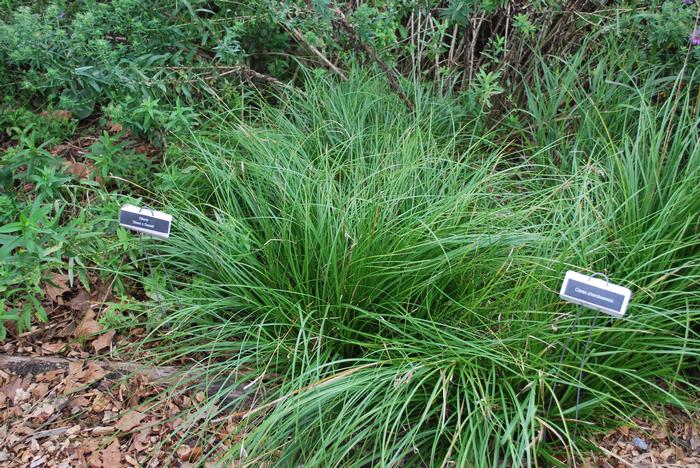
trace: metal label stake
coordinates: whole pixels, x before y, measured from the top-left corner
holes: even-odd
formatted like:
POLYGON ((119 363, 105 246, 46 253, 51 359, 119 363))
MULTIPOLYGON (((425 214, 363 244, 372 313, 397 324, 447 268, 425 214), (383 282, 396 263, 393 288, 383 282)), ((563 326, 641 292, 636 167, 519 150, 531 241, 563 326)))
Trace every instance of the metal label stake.
MULTIPOLYGON (((576 440, 582 389, 582 379, 592 337, 600 311, 616 318, 623 318, 632 296, 630 289, 609 283, 608 276, 600 272, 589 276, 572 271, 567 271, 560 292, 560 296, 563 300, 579 305, 578 310, 573 323, 569 329, 569 335, 565 344, 561 351, 557 371, 554 378, 558 379, 565 354, 569 350, 573 334, 580 325, 580 320, 584 307, 597 311, 590 326, 579 365, 578 380, 579 384, 576 395, 574 438, 576 440), (605 279, 596 278, 597 275, 605 279)), ((546 416, 549 416, 558 384, 555 380, 546 410, 546 416)))
MULTIPOLYGON (((146 205, 139 207, 127 204, 120 209, 119 218, 119 223, 122 227, 136 232, 139 236, 141 247, 147 262, 151 278, 156 281, 150 253, 144 241, 144 237, 150 237, 151 241, 151 245, 157 256, 161 267, 165 276, 165 287, 172 290, 169 286, 169 280, 163 259, 155 243, 155 238, 165 239, 169 239, 173 216, 163 212, 157 211, 146 205)), ((166 313, 160 297, 155 297, 162 315, 166 313)))
POLYGON ((560 296, 563 300, 605 313, 614 317, 619 318, 623 317, 628 306, 632 295, 631 291, 627 288, 610 283, 606 275, 602 273, 596 273, 590 276, 585 275, 572 271, 567 271, 560 292, 560 296), (601 276, 606 279, 595 278, 596 276, 601 276))

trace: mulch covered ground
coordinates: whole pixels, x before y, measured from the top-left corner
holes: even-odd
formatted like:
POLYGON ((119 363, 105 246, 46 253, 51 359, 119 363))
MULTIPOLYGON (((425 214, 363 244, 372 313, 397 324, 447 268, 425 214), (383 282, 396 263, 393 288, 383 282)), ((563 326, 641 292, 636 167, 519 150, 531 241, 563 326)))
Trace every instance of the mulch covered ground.
POLYGON ((222 420, 202 437, 186 438, 183 420, 203 407, 206 397, 202 391, 179 395, 165 394, 163 380, 175 372, 174 368, 154 368, 121 361, 117 349, 136 340, 145 332, 140 328, 122 334, 104 330, 98 318, 105 300, 111 298, 107 287, 95 287, 92 292, 72 290, 61 277, 56 277, 47 291, 49 323, 8 339, 0 348, 0 467, 67 467, 172 466, 194 464, 207 452, 214 461, 227 449, 226 443, 240 416, 235 414, 222 420))

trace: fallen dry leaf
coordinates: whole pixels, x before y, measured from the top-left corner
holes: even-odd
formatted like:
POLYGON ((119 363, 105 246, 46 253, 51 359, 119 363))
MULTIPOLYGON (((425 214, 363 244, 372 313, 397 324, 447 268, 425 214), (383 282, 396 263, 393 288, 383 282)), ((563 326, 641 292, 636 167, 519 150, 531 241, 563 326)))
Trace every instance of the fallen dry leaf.
POLYGON ((186 445, 182 445, 177 448, 177 454, 179 459, 184 462, 189 461, 190 458, 192 454, 192 449, 190 446, 186 445))
POLYGON ((122 124, 116 123, 114 123, 109 126, 109 131, 112 133, 117 133, 123 130, 123 128, 122 124))
POLYGON ((67 378, 65 380, 65 387, 62 394, 67 395, 74 392, 77 390, 90 385, 96 381, 103 378, 107 373, 99 364, 92 362, 88 363, 86 368, 83 370, 83 363, 79 361, 69 363, 69 369, 67 378))
POLYGON ((92 171, 91 167, 85 164, 79 162, 71 161, 64 161, 63 164, 67 167, 66 172, 72 175, 76 178, 80 180, 84 179, 88 179, 92 171))
POLYGON ((41 346, 42 351, 44 351, 49 354, 54 354, 59 352, 65 348, 66 344, 64 343, 58 342, 54 342, 56 343, 43 343, 41 346))
POLYGON ((82 372, 83 362, 79 361, 69 363, 68 371, 68 375, 65 380, 65 385, 63 393, 65 395, 71 393, 77 389, 81 387, 80 378, 82 372))
POLYGON ((128 411, 120 418, 115 427, 120 431, 127 432, 135 428, 146 416, 146 415, 137 411, 128 411))
POLYGON ((31 394, 33 398, 37 399, 41 399, 42 398, 48 393, 49 389, 48 383, 42 382, 35 387, 31 390, 31 394))
POLYGON ((84 362, 80 361, 72 361, 68 363, 68 377, 70 378, 81 372, 82 372, 83 366, 84 366, 84 362))
POLYGON ((685 458, 685 454, 683 449, 680 447, 675 447, 675 455, 676 461, 681 461, 685 458))
POLYGON ((76 397, 71 398, 69 404, 71 408, 81 408, 85 407, 90 406, 90 400, 84 396, 81 395, 76 397))
POLYGON ((100 365, 94 362, 89 362, 86 368, 83 372, 81 379, 85 384, 90 384, 98 380, 103 378, 107 373, 100 365))
POLYGON ((92 342, 92 346, 97 354, 102 350, 106 348, 110 348, 116 331, 109 331, 102 334, 96 339, 92 342))
POLYGON ((75 435, 80 433, 82 429, 82 427, 80 424, 76 424, 71 427, 66 431, 66 435, 68 436, 75 435))
POLYGON ((173 418, 175 419, 170 419, 165 422, 166 427, 172 431, 176 431, 183 426, 184 422, 184 420, 180 418, 173 418))
POLYGON ((68 304, 71 309, 77 311, 85 311, 89 309, 90 303, 90 297, 85 290, 81 289, 78 293, 68 304))
POLYGON ((118 467, 121 466, 121 454, 119 442, 116 438, 107 448, 102 451, 101 456, 102 466, 106 468, 118 467))
POLYGON ((114 432, 115 428, 112 426, 98 426, 93 428, 91 432, 95 435, 98 436, 102 436, 110 434, 114 432))
POLYGON ((101 324, 95 320, 95 315, 94 310, 88 309, 85 314, 84 318, 76 328, 73 335, 77 338, 82 338, 90 336, 99 333, 103 328, 101 324))
POLYGON ((31 394, 26 390, 22 388, 17 388, 15 391, 14 400, 14 404, 16 405, 31 398, 31 394))
POLYGON ((13 400, 15 396, 17 390, 22 387, 22 378, 17 378, 0 388, 0 392, 6 395, 7 399, 13 400))
POLYGON ((70 151, 71 147, 68 145, 59 144, 52 148, 50 152, 54 155, 62 155, 70 151))
POLYGON ((36 382, 53 382, 57 381, 61 379, 65 373, 65 369, 58 369, 56 370, 50 371, 40 374, 36 375, 36 382))
POLYGON ((111 401, 104 393, 99 393, 95 398, 92 404, 92 411, 96 413, 100 413, 106 409, 110 405, 111 401))
POLYGON ((667 462, 671 457, 675 455, 675 450, 673 447, 669 447, 664 450, 659 455, 662 460, 667 462))
POLYGON ((133 440, 133 446, 137 452, 142 452, 146 450, 150 445, 150 433, 148 430, 144 430, 134 435, 133 440))
POLYGON ((64 274, 55 274, 47 280, 44 286, 44 291, 47 298, 53 302, 61 304, 63 303, 62 295, 71 290, 68 276, 64 274))
POLYGON ((44 465, 47 461, 47 457, 44 455, 45 456, 40 456, 34 457, 29 465, 29 468, 37 468, 44 465))
POLYGON ((34 411, 30 417, 33 418, 45 419, 52 415, 56 410, 55 406, 54 406, 49 403, 45 403, 39 407, 34 411))
MULTIPOLYGON (((93 452, 88 459, 88 464, 90 468, 103 468, 101 454, 97 452, 93 452)), ((106 468, 111 468, 109 467, 103 467, 106 468)))

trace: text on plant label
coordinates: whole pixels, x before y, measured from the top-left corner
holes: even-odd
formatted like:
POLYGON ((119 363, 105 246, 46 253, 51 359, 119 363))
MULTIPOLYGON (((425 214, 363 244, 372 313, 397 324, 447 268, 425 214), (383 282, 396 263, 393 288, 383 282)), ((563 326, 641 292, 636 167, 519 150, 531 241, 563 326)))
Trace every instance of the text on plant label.
POLYGON ((166 239, 169 237, 172 219, 172 216, 162 212, 141 208, 131 205, 126 205, 121 208, 119 216, 119 224, 127 229, 138 232, 166 239))
POLYGON ((621 286, 615 285, 603 280, 571 271, 568 271, 566 275, 560 291, 560 297, 565 300, 579 305, 606 313, 613 316, 619 317, 623 317, 631 297, 631 291, 627 288, 621 286))

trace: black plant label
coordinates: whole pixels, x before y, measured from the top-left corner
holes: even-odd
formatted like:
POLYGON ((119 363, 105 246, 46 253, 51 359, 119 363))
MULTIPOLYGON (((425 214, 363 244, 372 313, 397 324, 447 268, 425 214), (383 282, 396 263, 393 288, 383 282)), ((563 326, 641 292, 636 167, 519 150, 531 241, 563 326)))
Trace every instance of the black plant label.
POLYGON ((143 208, 138 208, 130 205, 126 205, 120 210, 119 219, 119 224, 124 227, 130 230, 162 238, 168 238, 170 233, 172 217, 164 213, 143 208))

